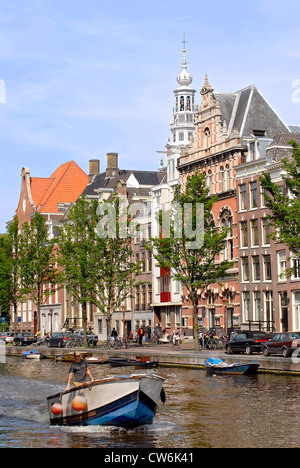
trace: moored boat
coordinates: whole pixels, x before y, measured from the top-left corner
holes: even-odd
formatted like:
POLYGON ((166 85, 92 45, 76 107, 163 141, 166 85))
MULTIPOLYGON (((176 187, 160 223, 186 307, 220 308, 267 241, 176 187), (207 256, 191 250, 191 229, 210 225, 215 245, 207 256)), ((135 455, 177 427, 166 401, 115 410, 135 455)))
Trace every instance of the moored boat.
POLYGON ((109 357, 109 362, 112 367, 125 367, 132 366, 140 368, 149 368, 158 367, 158 361, 151 361, 150 356, 136 356, 136 359, 129 359, 122 357, 109 357))
POLYGON ((33 350, 25 352, 22 356, 22 358, 27 359, 34 359, 38 360, 46 358, 44 357, 46 356, 42 353, 37 352, 34 350, 33 350))
POLYGON ((217 358, 210 358, 205 361, 205 365, 206 369, 208 375, 256 375, 258 371, 260 364, 256 362, 248 362, 240 363, 240 362, 229 364, 222 360, 217 358))
POLYGON ((160 376, 149 374, 133 374, 135 375, 118 376, 101 380, 48 397, 48 407, 51 425, 70 426, 89 426, 93 425, 116 426, 127 428, 132 428, 147 424, 152 424, 157 410, 158 401, 163 389, 163 385, 164 379, 160 376))
MULTIPOLYGON (((81 358, 86 360, 87 363, 92 364, 106 364, 109 360, 101 358, 98 356, 90 355, 86 353, 79 353, 81 354, 81 358)), ((74 362, 75 358, 74 353, 66 353, 68 354, 60 355, 55 357, 55 360, 59 362, 74 362)))

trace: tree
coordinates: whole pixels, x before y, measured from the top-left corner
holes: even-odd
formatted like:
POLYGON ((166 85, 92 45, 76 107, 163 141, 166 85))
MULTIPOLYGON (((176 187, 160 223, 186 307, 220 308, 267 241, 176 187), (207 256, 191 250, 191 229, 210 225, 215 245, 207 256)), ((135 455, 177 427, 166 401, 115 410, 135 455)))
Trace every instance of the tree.
POLYGON ((28 299, 33 301, 37 308, 37 316, 38 320, 37 327, 39 332, 41 327, 41 305, 44 304, 47 297, 53 294, 53 287, 58 283, 58 269, 56 265, 56 260, 54 250, 54 240, 50 241, 46 220, 39 212, 35 212, 29 224, 27 222, 22 225, 22 240, 19 251, 18 260, 20 264, 22 286, 21 291, 28 299))
POLYGON ((204 289, 209 285, 220 281, 227 271, 235 263, 226 260, 222 261, 216 259, 223 249, 228 230, 224 227, 217 229, 213 222, 211 213, 213 205, 218 197, 209 197, 209 190, 206 186, 204 175, 196 172, 194 176, 188 178, 185 190, 179 185, 176 189, 170 213, 160 212, 161 236, 151 239, 152 245, 148 246, 152 251, 155 258, 161 268, 165 269, 167 275, 173 273, 174 279, 179 280, 189 293, 193 306, 193 330, 195 349, 199 350, 198 331, 198 303, 204 289), (165 230, 164 226, 170 225, 169 229, 165 230))
POLYGON ((276 230, 272 237, 280 242, 287 244, 295 256, 300 257, 300 146, 294 141, 289 142, 293 149, 291 157, 282 160, 282 168, 283 172, 282 179, 285 183, 285 187, 273 182, 270 174, 266 172, 259 178, 264 192, 266 205, 271 211, 269 218, 276 230))
POLYGON ((135 276, 140 273, 140 269, 142 262, 135 262, 133 258, 132 245, 132 238, 135 234, 130 231, 130 226, 135 229, 139 226, 134 224, 132 218, 128 213, 128 207, 123 203, 122 199, 119 195, 115 194, 111 202, 104 201, 98 205, 98 218, 97 230, 98 236, 97 261, 98 269, 96 283, 96 293, 94 302, 98 309, 107 317, 107 332, 109 337, 111 334, 111 322, 113 313, 120 309, 126 299, 132 296, 132 289, 142 282, 136 282, 135 276))
POLYGON ((14 324, 14 334, 17 335, 17 328, 18 306, 19 303, 24 301, 24 296, 21 285, 21 269, 22 261, 20 261, 20 255, 22 240, 22 236, 19 230, 19 225, 17 215, 7 229, 7 234, 0 239, 0 297, 1 305, 8 314, 10 304, 13 309, 13 315, 12 319, 14 324))
POLYGON ((111 202, 104 202, 99 205, 97 201, 90 201, 83 197, 79 199, 69 212, 67 222, 60 230, 59 247, 61 252, 60 263, 62 267, 63 280, 67 289, 81 305, 82 311, 85 346, 87 345, 86 332, 87 324, 86 303, 91 302, 107 317, 107 328, 109 337, 111 333, 111 320, 113 312, 119 309, 123 302, 131 293, 133 281, 132 276, 137 270, 137 266, 132 261, 131 239, 121 237, 119 226, 119 200, 116 195, 111 202), (107 223, 107 211, 112 214, 111 221, 107 223))
POLYGON ((57 242, 60 252, 59 262, 62 268, 62 281, 68 291, 77 302, 81 305, 82 313, 82 319, 84 334, 84 345, 87 346, 87 302, 93 302, 96 292, 95 284, 97 267, 95 255, 95 251, 97 243, 96 227, 97 223, 96 213, 97 205, 96 201, 89 202, 86 198, 82 197, 73 205, 68 214, 68 218, 64 225, 59 229, 60 233, 57 242))

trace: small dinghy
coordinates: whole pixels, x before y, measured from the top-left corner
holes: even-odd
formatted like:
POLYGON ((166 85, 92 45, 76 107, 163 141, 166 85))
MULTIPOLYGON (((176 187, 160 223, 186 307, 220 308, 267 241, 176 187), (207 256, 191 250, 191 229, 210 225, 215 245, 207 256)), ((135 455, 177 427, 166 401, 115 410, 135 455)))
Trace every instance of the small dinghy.
POLYGON ((33 350, 25 352, 22 356, 22 358, 27 359, 34 359, 39 360, 45 358, 45 355, 34 350, 33 350))
POLYGON ((160 397, 165 401, 165 395, 163 389, 164 379, 160 376, 149 374, 133 374, 135 375, 118 376, 97 381, 48 397, 48 408, 51 425, 68 426, 91 426, 96 425, 121 427, 130 429, 147 424, 152 424, 157 410, 158 402, 160 397))
POLYGON ((236 362, 238 363, 229 364, 222 360, 217 358, 210 358, 205 361, 205 365, 206 369, 208 375, 256 375, 258 371, 260 364, 255 362, 246 362, 242 363, 236 362))
POLYGON ((158 367, 158 361, 151 361, 150 356, 136 356, 136 359, 129 359, 122 357, 109 357, 109 362, 112 367, 121 367, 132 366, 140 368, 149 368, 158 367))
POLYGON ((106 359, 100 358, 96 356, 87 356, 83 358, 85 359, 85 361, 89 364, 105 364, 109 361, 106 359))

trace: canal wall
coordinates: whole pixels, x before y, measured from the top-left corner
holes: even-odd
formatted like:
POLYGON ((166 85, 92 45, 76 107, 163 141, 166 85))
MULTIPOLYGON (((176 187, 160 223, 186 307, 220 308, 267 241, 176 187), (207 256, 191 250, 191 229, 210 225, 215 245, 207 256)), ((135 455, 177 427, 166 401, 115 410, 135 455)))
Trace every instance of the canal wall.
MULTIPOLYGON (((257 354, 251 356, 239 355, 226 355, 223 350, 209 351, 205 350, 195 351, 182 349, 176 350, 161 347, 157 348, 153 347, 149 348, 145 346, 141 348, 137 347, 132 347, 126 350, 102 350, 98 348, 80 348, 81 353, 90 353, 99 357, 108 363, 109 356, 121 356, 125 358, 134 359, 138 356, 149 356, 151 360, 158 361, 160 367, 170 367, 200 369, 205 369, 205 359, 212 357, 217 357, 229 363, 256 361, 260 363, 259 373, 269 373, 281 375, 291 375, 300 376, 300 359, 285 358, 278 356, 271 356, 267 357, 257 354)), ((40 346, 34 349, 53 359, 57 356, 75 351, 75 349, 67 349, 47 348, 40 346)), ((11 346, 6 346, 6 356, 15 356, 20 357, 29 348, 22 348, 11 346)))

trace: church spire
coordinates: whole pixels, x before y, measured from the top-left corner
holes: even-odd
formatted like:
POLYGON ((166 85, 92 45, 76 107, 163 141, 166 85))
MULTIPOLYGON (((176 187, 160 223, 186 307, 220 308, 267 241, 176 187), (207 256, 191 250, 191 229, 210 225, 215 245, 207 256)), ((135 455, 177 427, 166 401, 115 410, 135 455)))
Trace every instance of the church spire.
POLYGON ((194 134, 195 126, 194 127, 195 104, 195 95, 196 91, 189 86, 192 82, 192 76, 188 73, 187 68, 188 63, 186 57, 186 47, 187 41, 184 33, 182 44, 183 44, 183 49, 182 70, 181 74, 177 76, 177 81, 180 86, 174 91, 175 99, 175 106, 173 109, 173 123, 171 124, 172 140, 169 146, 180 148, 189 146, 191 138, 194 134))

